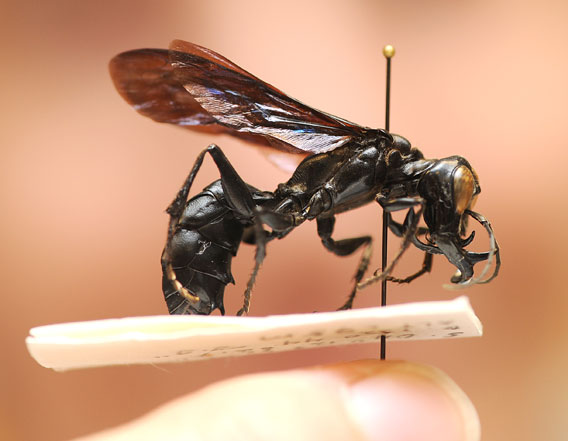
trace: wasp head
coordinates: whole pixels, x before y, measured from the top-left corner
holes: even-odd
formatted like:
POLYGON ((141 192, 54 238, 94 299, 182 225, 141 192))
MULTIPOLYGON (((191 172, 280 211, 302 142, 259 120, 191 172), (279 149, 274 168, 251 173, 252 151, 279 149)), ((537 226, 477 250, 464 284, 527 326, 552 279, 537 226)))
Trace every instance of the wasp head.
POLYGON ((487 282, 497 275, 499 260, 498 248, 490 224, 480 215, 472 211, 480 190, 478 178, 475 172, 467 160, 458 156, 454 156, 435 161, 425 172, 418 183, 417 191, 424 201, 424 209, 423 216, 429 231, 427 238, 428 244, 421 242, 416 238, 414 242, 419 248, 434 254, 443 254, 458 270, 451 280, 454 284, 467 285, 480 282, 487 271, 494 255, 498 261, 495 272, 491 277, 483 282, 487 282), (469 237, 465 236, 468 220, 470 216, 482 224, 489 234, 491 242, 491 251, 483 253, 470 252, 464 248, 473 241, 474 231, 469 237), (473 279, 475 263, 485 260, 489 263, 480 277, 473 279))

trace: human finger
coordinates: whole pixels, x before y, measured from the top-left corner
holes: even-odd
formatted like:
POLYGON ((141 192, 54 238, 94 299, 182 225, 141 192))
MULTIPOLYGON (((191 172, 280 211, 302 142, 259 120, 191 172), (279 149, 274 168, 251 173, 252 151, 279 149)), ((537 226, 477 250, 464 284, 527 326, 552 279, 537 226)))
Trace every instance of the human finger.
POLYGON ((446 375, 438 369, 420 364, 398 361, 363 360, 313 368, 243 376, 219 382, 169 403, 130 423, 80 440, 85 441, 166 440, 170 441, 193 440, 248 440, 269 441, 292 440, 304 441, 323 440, 442 441, 476 441, 480 439, 480 427, 476 411, 464 392, 446 375))

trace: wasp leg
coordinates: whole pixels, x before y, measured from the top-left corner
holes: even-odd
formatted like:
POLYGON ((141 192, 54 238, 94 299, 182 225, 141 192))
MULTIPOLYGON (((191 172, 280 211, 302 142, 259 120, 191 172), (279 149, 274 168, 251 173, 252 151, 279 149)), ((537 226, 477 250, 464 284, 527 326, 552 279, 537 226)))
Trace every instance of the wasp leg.
POLYGON ((199 302, 199 297, 194 295, 177 280, 177 277, 172 265, 171 248, 172 241, 181 216, 185 207, 190 190, 194 180, 202 164, 204 157, 209 149, 205 149, 198 155, 190 172, 176 196, 165 211, 170 215, 166 244, 161 257, 162 268, 167 279, 174 289, 174 290, 194 304, 199 302))
POLYGON ((339 256, 346 256, 351 254, 365 244, 365 247, 360 261, 354 276, 354 285, 347 300, 338 310, 342 310, 351 309, 355 297, 357 292, 357 286, 363 277, 368 267, 372 252, 372 238, 369 236, 363 236, 336 241, 330 237, 333 232, 335 221, 335 216, 321 216, 317 218, 317 226, 318 234, 325 248, 339 256))
MULTIPOLYGON (((424 258, 421 269, 405 278, 398 278, 390 276, 386 276, 386 280, 395 283, 404 284, 409 283, 424 274, 431 272, 433 260, 433 254, 426 252, 424 254, 424 258)), ((391 213, 387 212, 389 219, 388 224, 390 231, 398 237, 403 237, 407 228, 406 222, 403 224, 396 222, 392 217, 391 213)), ((418 227, 416 233, 417 236, 426 234, 429 230, 425 227, 418 227)))
POLYGON ((395 283, 404 284, 409 283, 416 279, 424 274, 431 272, 433 259, 433 255, 429 253, 425 252, 424 254, 424 258, 421 269, 407 277, 403 279, 398 278, 390 276, 387 277, 387 280, 395 283))
MULTIPOLYGON (((424 207, 424 201, 419 198, 401 198, 389 200, 378 198, 378 202, 388 213, 408 208, 408 212, 401 230, 403 233, 403 239, 399 250, 388 266, 381 271, 376 270, 373 276, 368 278, 357 285, 358 290, 386 278, 388 279, 394 267, 398 262, 410 244, 418 231, 418 226, 424 207), (413 207, 419 205, 419 210, 415 213, 413 207)), ((428 271, 425 269, 421 269, 417 273, 416 277, 428 271)), ((425 263, 428 263, 427 258, 425 258, 425 263)))
POLYGON ((266 243, 270 240, 277 238, 281 239, 285 236, 296 226, 304 220, 299 214, 284 213, 279 210, 288 210, 290 204, 294 205, 292 200, 286 200, 274 209, 267 209, 261 206, 254 207, 254 229, 246 233, 244 240, 249 243, 253 243, 256 245, 255 262, 255 266, 249 280, 244 296, 244 301, 243 306, 237 313, 238 316, 248 313, 250 304, 250 298, 253 286, 260 266, 266 255, 266 243), (269 234, 263 229, 263 223, 272 228, 272 232, 269 234))
POLYGON ((220 148, 215 145, 211 145, 208 149, 216 164, 220 172, 224 193, 228 203, 236 213, 242 216, 247 217, 253 221, 254 226, 256 250, 255 255, 255 265, 247 283, 247 286, 244 293, 243 307, 237 312, 237 316, 248 314, 250 307, 250 303, 251 293, 260 267, 266 255, 266 251, 267 235, 263 228, 260 218, 256 216, 258 213, 258 208, 254 202, 248 186, 242 179, 235 170, 220 148))
MULTIPOLYGON (((389 220, 388 225, 391 232, 398 237, 403 237, 405 232, 405 226, 402 224, 394 220, 390 212, 387 213, 389 220)), ((427 227, 418 227, 416 233, 418 237, 425 234, 429 231, 427 227)))
POLYGON ((247 283, 247 286, 244 293, 243 305, 241 309, 237 312, 237 316, 246 315, 248 314, 250 307, 250 302, 252 290, 260 267, 266 255, 266 244, 268 240, 266 232, 263 228, 259 218, 255 218, 254 226, 256 251, 255 252, 255 265, 247 283))
POLYGON ((249 280, 244 296, 244 301, 243 306, 237 313, 238 316, 248 313, 250 304, 250 298, 253 286, 260 266, 266 255, 266 243, 270 240, 277 238, 281 239, 285 236, 296 226, 305 220, 300 215, 296 214, 280 212, 283 210, 290 210, 289 204, 293 204, 293 200, 286 200, 273 209, 267 209, 261 206, 255 206, 254 211, 254 229, 247 232, 244 240, 250 243, 255 243, 257 248, 255 255, 255 266, 249 280), (263 229, 263 223, 272 228, 272 232, 269 234, 263 229))
POLYGON ((210 154, 214 160, 219 171, 224 195, 229 205, 233 211, 244 217, 254 218, 256 206, 253 200, 249 187, 238 174, 220 148, 217 145, 213 144, 206 149, 210 154))

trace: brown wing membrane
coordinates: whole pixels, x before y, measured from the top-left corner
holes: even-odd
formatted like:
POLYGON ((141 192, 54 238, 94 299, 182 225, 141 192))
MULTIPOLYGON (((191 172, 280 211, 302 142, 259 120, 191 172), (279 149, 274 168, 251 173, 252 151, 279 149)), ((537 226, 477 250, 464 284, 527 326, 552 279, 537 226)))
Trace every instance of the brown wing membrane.
POLYGON ((119 54, 111 60, 109 66, 110 74, 116 88, 125 101, 140 113, 155 121, 177 125, 194 130, 210 133, 226 133, 266 147, 271 145, 265 137, 235 132, 234 130, 218 125, 215 119, 200 106, 175 78, 167 49, 139 49, 119 54))
POLYGON ((283 144, 277 145, 264 136, 238 132, 230 128, 218 125, 213 117, 199 105, 174 76, 172 66, 169 60, 169 51, 161 49, 141 49, 122 53, 113 58, 109 65, 111 77, 120 95, 141 114, 158 122, 174 124, 197 131, 209 133, 226 133, 256 144, 264 149, 267 155, 275 156, 274 148, 286 152, 279 155, 276 160, 268 159, 279 167, 284 168, 279 164, 283 161, 293 164, 285 166, 287 170, 298 163, 306 153, 283 144), (288 157, 285 153, 295 153, 288 157), (303 156, 296 156, 300 152, 303 156))
POLYGON ((110 74, 116 88, 122 97, 140 113, 158 122, 174 124, 194 130, 212 133, 227 133, 266 147, 271 146, 266 138, 250 134, 238 133, 231 129, 218 125, 213 117, 198 104, 179 82, 174 75, 172 66, 169 59, 169 51, 162 49, 141 49, 121 53, 111 60, 109 66, 110 74))
POLYGON ((175 39, 170 48, 170 59, 177 79, 193 97, 218 123, 239 133, 246 133, 265 136, 276 147, 288 146, 304 152, 319 153, 332 150, 363 134, 368 129, 317 110, 289 97, 277 89, 252 75, 220 55, 208 49, 175 39))
POLYGON ((183 87, 174 76, 172 67, 169 60, 169 54, 167 50, 157 49, 140 49, 119 54, 111 60, 109 66, 111 77, 120 95, 140 113, 157 121, 185 126, 208 125, 215 124, 215 119, 204 110, 183 87))
POLYGON ((277 89, 252 75, 219 54, 194 44, 176 40, 169 51, 161 49, 141 49, 121 53, 112 59, 109 66, 112 79, 121 96, 141 114, 159 122, 174 124, 194 130, 216 133, 224 133, 241 138, 258 145, 290 153, 308 154, 329 151, 364 133, 367 129, 309 107, 289 97, 277 89))
POLYGON ((145 116, 159 122, 174 124, 197 131, 220 134, 224 133, 241 138, 260 147, 267 159, 281 169, 289 172, 293 171, 307 153, 283 144, 276 145, 264 136, 238 132, 232 129, 217 124, 215 119, 199 105, 178 81, 173 74, 173 68, 169 60, 169 51, 161 49, 140 49, 119 54, 111 60, 109 67, 111 76, 116 88, 122 97, 140 113, 145 116))

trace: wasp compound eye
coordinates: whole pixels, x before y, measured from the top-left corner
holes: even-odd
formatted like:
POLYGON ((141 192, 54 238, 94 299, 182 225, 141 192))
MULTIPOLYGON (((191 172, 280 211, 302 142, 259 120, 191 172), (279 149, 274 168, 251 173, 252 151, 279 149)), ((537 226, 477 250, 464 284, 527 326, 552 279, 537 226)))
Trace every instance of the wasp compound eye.
POLYGON ((471 170, 463 164, 455 168, 453 175, 453 201, 456 213, 461 214, 467 209, 472 209, 475 201, 476 192, 476 180, 471 170))

